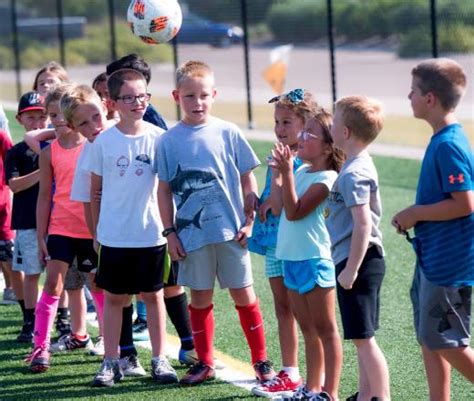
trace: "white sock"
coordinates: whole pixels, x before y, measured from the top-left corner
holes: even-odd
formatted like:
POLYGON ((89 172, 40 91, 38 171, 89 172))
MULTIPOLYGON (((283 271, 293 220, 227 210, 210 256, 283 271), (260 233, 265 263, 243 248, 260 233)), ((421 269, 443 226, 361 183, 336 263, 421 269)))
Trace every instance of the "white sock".
POLYGON ((282 369, 289 377, 292 381, 296 381, 300 379, 299 368, 297 367, 282 367, 282 369))

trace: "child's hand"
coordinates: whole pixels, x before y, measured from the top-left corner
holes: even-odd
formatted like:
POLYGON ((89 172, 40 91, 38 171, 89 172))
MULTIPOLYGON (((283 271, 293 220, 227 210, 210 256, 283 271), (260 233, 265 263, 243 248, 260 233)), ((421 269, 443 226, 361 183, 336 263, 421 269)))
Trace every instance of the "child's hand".
POLYGON ((261 222, 266 222, 267 218, 267 214, 268 212, 271 208, 271 202, 270 198, 267 198, 260 206, 258 209, 258 215, 261 222))
POLYGON ((248 193, 244 201, 244 212, 247 217, 249 217, 253 218, 254 213, 257 209, 258 211, 259 203, 259 199, 257 195, 254 192, 248 193))
POLYGON ((167 237, 168 245, 168 252, 172 261, 179 261, 183 260, 186 256, 186 253, 182 244, 179 238, 176 233, 172 233, 167 237))
POLYGON ((98 190, 94 192, 94 198, 93 200, 97 202, 101 202, 102 190, 98 190))
POLYGON ((291 150, 289 146, 286 146, 279 142, 277 142, 272 152, 272 161, 268 164, 273 168, 279 170, 283 174, 291 172, 293 169, 293 159, 291 150))
POLYGON ((248 242, 248 238, 251 234, 252 229, 252 225, 250 224, 246 224, 238 231, 234 238, 234 240, 238 242, 242 248, 247 248, 248 242))
POLYGON ((39 254, 39 258, 41 265, 46 265, 48 260, 51 260, 47 247, 45 239, 40 239, 42 240, 38 240, 39 254))
POLYGON ((402 234, 414 226, 418 221, 416 217, 416 212, 415 214, 416 206, 411 206, 396 214, 392 219, 391 224, 396 228, 398 233, 402 234))
POLYGON ((358 274, 357 271, 353 272, 346 268, 344 268, 341 272, 337 278, 338 281, 342 288, 346 290, 350 290, 356 280, 358 274))

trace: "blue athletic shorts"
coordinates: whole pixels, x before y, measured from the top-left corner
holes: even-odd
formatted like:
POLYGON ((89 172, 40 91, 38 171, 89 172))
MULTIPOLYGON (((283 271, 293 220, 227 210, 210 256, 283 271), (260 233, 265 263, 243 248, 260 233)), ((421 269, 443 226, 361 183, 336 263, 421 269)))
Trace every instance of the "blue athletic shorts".
POLYGON ((336 285, 335 276, 335 268, 334 263, 330 260, 318 258, 300 261, 284 261, 284 283, 287 288, 301 294, 309 292, 317 286, 324 288, 334 287, 336 285))

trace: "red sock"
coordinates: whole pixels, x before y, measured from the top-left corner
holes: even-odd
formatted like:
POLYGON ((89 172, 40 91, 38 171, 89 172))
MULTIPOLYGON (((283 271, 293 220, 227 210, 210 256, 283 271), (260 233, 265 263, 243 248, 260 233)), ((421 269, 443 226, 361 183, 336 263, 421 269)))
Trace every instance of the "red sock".
POLYGON ((195 308, 189 305, 190 316, 191 320, 192 333, 195 347, 199 360, 209 366, 214 366, 213 349, 214 330, 215 326, 213 312, 213 306, 212 303, 209 307, 202 309, 195 308))
POLYGON ((246 337, 250 350, 251 350, 252 364, 260 360, 266 360, 267 358, 263 319, 258 300, 255 303, 244 306, 236 306, 239 316, 242 328, 246 337))

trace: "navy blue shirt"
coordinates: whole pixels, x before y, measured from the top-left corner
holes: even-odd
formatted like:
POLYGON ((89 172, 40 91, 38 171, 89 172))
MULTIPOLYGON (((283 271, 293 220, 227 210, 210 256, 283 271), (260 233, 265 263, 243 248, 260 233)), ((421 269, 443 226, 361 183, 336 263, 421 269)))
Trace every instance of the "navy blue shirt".
POLYGON ((154 107, 150 104, 149 104, 147 108, 143 117, 143 120, 148 122, 163 129, 164 130, 168 130, 166 123, 163 118, 154 107))
MULTIPOLYGON (((430 221, 420 222, 415 225, 415 232, 418 244, 417 255, 419 263, 426 278, 433 283, 444 286, 474 286, 474 213, 468 216, 444 221, 430 221)), ((450 198, 452 192, 472 191, 474 187, 473 179, 474 175, 473 153, 468 140, 460 124, 453 124, 445 127, 432 137, 425 154, 423 161, 417 189, 416 205, 427 205, 436 203, 450 198)))

